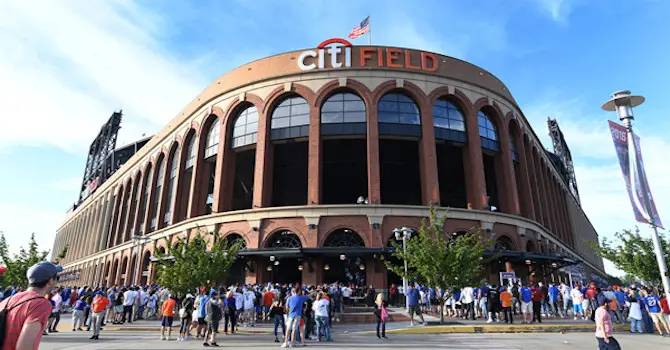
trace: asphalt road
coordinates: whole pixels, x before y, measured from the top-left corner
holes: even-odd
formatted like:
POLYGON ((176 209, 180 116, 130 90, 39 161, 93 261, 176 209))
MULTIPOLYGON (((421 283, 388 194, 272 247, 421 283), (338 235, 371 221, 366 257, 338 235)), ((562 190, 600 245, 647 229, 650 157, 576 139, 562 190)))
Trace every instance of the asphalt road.
MULTIPOLYGON (((393 335, 387 340, 379 340, 373 335, 368 335, 336 332, 332 343, 307 341, 307 348, 342 349, 350 350, 357 349, 411 349, 415 348, 440 349, 484 349, 491 350, 540 349, 544 350, 565 349, 596 349, 597 345, 592 333, 569 333, 565 334, 549 333, 509 334, 415 334, 393 335)), ((164 350, 179 349, 203 349, 202 343, 194 339, 185 342, 169 341, 161 341, 158 334, 147 332, 107 332, 103 330, 100 341, 89 340, 91 333, 65 331, 44 337, 39 349, 53 350, 60 349, 139 349, 143 350, 158 349, 164 350)), ((279 344, 273 342, 273 337, 262 334, 253 335, 220 335, 218 343, 224 348, 239 348, 251 350, 279 348, 279 344)), ((614 334, 624 349, 670 349, 670 338, 663 338, 657 335, 614 334)))

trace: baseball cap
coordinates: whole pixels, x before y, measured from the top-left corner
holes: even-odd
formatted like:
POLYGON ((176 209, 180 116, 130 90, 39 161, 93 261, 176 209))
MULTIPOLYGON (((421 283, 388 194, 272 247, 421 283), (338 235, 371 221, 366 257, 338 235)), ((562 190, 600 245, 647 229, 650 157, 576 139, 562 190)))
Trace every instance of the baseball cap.
POLYGON ((62 266, 54 264, 45 260, 34 265, 29 268, 26 275, 30 283, 39 283, 44 282, 54 277, 59 273, 63 271, 62 266))
POLYGON ((218 294, 217 292, 213 290, 213 291, 210 292, 210 297, 217 296, 218 294))

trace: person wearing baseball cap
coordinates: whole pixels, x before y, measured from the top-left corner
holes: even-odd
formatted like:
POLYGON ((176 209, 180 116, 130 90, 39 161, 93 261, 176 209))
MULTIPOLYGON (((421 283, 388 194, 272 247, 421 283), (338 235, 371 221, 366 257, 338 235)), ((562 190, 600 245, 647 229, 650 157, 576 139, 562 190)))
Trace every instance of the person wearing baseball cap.
POLYGON ((32 266, 28 269, 26 276, 30 286, 25 292, 18 292, 0 303, 0 310, 7 310, 7 315, 4 341, 1 349, 18 349, 38 348, 52 308, 50 302, 44 297, 54 286, 57 280, 57 274, 63 271, 62 267, 46 261, 42 261, 32 266))

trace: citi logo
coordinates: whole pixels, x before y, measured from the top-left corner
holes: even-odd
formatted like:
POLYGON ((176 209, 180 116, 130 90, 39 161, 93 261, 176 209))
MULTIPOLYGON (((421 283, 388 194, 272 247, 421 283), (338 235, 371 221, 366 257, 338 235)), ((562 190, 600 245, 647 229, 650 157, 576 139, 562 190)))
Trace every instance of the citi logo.
POLYGON ((321 69, 325 68, 325 59, 326 54, 330 56, 330 65, 332 68, 351 67, 352 45, 349 41, 339 38, 333 38, 325 41, 318 45, 317 51, 311 50, 306 51, 300 54, 298 58, 298 65, 301 70, 306 71, 316 69, 321 69), (344 62, 338 61, 338 55, 343 52, 344 48, 344 62), (311 58, 311 63, 306 64, 307 58, 311 58))

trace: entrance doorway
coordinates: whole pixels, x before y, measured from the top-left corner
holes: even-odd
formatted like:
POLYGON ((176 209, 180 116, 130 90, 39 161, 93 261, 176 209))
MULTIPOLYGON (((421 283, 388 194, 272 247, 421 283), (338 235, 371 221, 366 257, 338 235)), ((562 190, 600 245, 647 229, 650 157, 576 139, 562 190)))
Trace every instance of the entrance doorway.
POLYGON ((295 257, 287 256, 280 256, 271 255, 268 260, 267 268, 267 274, 270 282, 283 284, 286 283, 302 283, 302 270, 300 269, 301 263, 298 256, 302 247, 301 239, 293 232, 288 230, 281 230, 272 234, 266 243, 266 247, 270 249, 275 249, 278 251, 295 250, 295 257))
POLYGON ((328 257, 324 259, 324 283, 331 283, 337 282, 359 286, 365 286, 366 280, 366 273, 365 269, 366 263, 364 256, 350 256, 346 254, 347 248, 364 248, 365 244, 360 235, 356 232, 347 228, 342 228, 331 232, 322 246, 330 248, 340 248, 342 252, 339 256, 333 257, 328 257))

